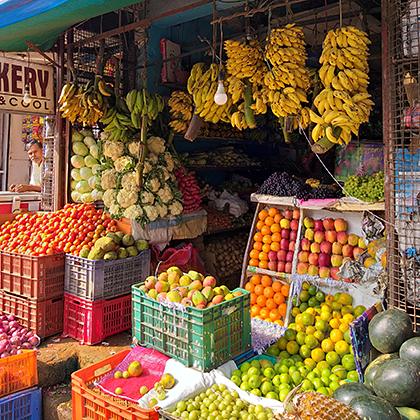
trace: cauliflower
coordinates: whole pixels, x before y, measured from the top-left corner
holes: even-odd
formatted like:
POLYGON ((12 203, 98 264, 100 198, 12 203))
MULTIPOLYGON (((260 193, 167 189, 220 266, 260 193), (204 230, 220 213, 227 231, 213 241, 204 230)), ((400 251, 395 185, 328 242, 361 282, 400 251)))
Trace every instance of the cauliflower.
POLYGON ((130 191, 134 191, 138 192, 139 190, 136 183, 136 173, 133 171, 123 175, 121 183, 122 187, 130 191))
POLYGON ((154 205, 158 212, 160 217, 163 218, 167 216, 168 212, 168 207, 164 204, 160 205, 157 203, 154 205))
POLYGON ((152 171, 152 165, 148 162, 146 161, 144 165, 143 172, 144 176, 145 175, 151 171, 152 171))
POLYGON ((145 191, 144 190, 141 194, 141 203, 144 204, 148 204, 153 205, 155 200, 155 198, 153 194, 149 192, 145 191))
POLYGON ((159 217, 159 213, 156 207, 152 206, 145 206, 143 209, 146 214, 146 215, 151 222, 154 221, 159 217))
POLYGON ((128 190, 124 188, 123 189, 119 191, 117 196, 117 200, 120 206, 124 208, 127 208, 133 205, 137 202, 138 198, 138 191, 136 191, 128 190))
POLYGON ((170 178, 170 174, 166 168, 166 167, 163 166, 159 166, 158 169, 161 170, 162 173, 165 181, 169 180, 170 178))
POLYGON ((124 213, 124 217, 128 219, 133 219, 133 220, 143 215, 143 210, 141 206, 137 205, 133 205, 125 209, 124 213))
POLYGON ((152 153, 151 152, 148 156, 147 160, 145 160, 152 164, 153 165, 157 163, 158 161, 158 156, 156 154, 152 153))
POLYGON ((109 208, 110 208, 113 203, 114 203, 116 195, 116 190, 114 189, 109 189, 105 191, 102 198, 105 206, 109 208))
POLYGON ((165 152, 165 140, 159 137, 150 137, 147 141, 147 145, 149 152, 157 154, 157 155, 165 152))
POLYGON ((109 157, 114 161, 115 161, 120 158, 123 154, 124 150, 124 145, 122 142, 116 141, 107 140, 104 145, 103 148, 103 154, 108 157, 109 157))
POLYGON ((109 213, 114 216, 119 216, 120 208, 117 204, 112 204, 109 209, 109 213))
POLYGON ((109 139, 111 133, 109 132, 104 132, 104 131, 100 133, 100 137, 102 141, 104 141, 108 140, 108 137, 109 139))
POLYGON ((127 165, 133 164, 133 159, 130 157, 126 156, 122 156, 115 161, 114 164, 116 171, 120 173, 127 169, 127 165))
POLYGON ((170 172, 172 172, 174 168, 174 162, 171 154, 169 153, 165 153, 165 155, 164 155, 166 163, 167 169, 170 172))
POLYGON ((172 201, 173 197, 172 192, 170 188, 166 183, 163 189, 162 187, 158 192, 158 195, 161 199, 163 203, 168 203, 171 199, 172 201))
POLYGON ((140 142, 131 142, 128 146, 129 153, 134 156, 137 156, 138 152, 138 146, 140 142))
POLYGON ((105 191, 111 189, 116 188, 116 173, 115 169, 109 169, 111 170, 106 170, 102 172, 101 179, 101 188, 105 191))
POLYGON ((159 178, 153 178, 148 182, 148 186, 152 189, 153 192, 157 192, 159 189, 161 185, 159 180, 157 179, 159 178))
POLYGON ((181 203, 177 201, 170 205, 169 208, 170 214, 175 216, 181 214, 183 210, 183 207, 181 203))

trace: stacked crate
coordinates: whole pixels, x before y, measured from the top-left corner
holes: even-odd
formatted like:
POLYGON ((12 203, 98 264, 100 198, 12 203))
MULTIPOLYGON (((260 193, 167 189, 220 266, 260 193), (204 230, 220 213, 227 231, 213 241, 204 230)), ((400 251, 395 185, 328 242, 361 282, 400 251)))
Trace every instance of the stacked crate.
POLYGON ((107 337, 131 328, 131 286, 149 276, 150 270, 150 250, 146 250, 134 257, 114 261, 98 260, 91 260, 66 254, 66 261, 64 307, 64 333, 86 344, 91 345, 102 342, 107 337))
POLYGON ((0 250, 0 313, 5 314, 12 314, 19 320, 20 324, 31 330, 41 338, 47 337, 63 331, 64 295, 64 280, 65 258, 63 253, 41 256, 26 255, 0 250))

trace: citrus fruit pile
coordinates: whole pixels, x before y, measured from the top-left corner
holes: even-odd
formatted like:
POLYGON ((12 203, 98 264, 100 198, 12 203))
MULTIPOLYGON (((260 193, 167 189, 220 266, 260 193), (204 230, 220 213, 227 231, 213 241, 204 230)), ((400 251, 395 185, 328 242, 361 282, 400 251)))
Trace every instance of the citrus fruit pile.
POLYGON ((286 317, 287 305, 286 301, 289 295, 289 285, 285 284, 278 280, 273 281, 271 277, 266 275, 253 275, 244 287, 251 293, 251 316, 265 321, 274 323, 281 326, 284 326, 284 322, 282 318, 286 317))
POLYGON ((249 254, 249 265, 263 269, 285 273, 292 273, 292 263, 296 245, 300 214, 299 209, 290 210, 286 209, 282 215, 278 208, 273 207, 261 210, 258 215, 258 221, 256 225, 257 232, 253 235, 253 241, 252 249, 249 254))

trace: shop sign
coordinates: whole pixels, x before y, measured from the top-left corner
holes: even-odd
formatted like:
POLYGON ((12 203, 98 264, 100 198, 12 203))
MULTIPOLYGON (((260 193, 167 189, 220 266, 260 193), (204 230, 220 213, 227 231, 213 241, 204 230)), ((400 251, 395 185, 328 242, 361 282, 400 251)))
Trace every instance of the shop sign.
POLYGON ((30 63, 5 57, 0 57, 0 112, 13 113, 23 113, 31 115, 41 114, 41 115, 55 114, 54 99, 54 86, 53 67, 40 64, 30 63), (30 103, 25 103, 23 99, 25 85, 28 85, 31 98, 30 103))

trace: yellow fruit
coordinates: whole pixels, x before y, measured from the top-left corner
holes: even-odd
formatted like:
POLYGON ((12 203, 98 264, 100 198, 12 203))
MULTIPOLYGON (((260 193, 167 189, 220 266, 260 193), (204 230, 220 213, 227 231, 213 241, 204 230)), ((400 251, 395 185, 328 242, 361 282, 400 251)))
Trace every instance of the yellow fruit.
POLYGON ((294 341, 289 341, 286 347, 286 351, 291 355, 296 354, 299 352, 299 345, 294 341))
POLYGON ((342 303, 338 301, 339 302, 334 302, 332 303, 332 307, 333 311, 341 311, 341 310, 343 306, 343 304, 342 303))
POLYGON ((349 294, 345 293, 341 293, 340 298, 339 296, 338 302, 342 304, 343 305, 351 305, 353 300, 351 296, 349 294))
POLYGON ((338 329, 344 334, 344 332, 348 330, 349 329, 349 325, 346 323, 342 323, 339 327, 338 329))
POLYGON ((311 358, 317 363, 325 359, 325 355, 324 351, 320 348, 316 348, 311 351, 311 358))
POLYGON ((329 338, 325 338, 327 339, 322 340, 321 345, 321 349, 326 353, 333 351, 335 347, 335 343, 329 338))
POLYGON ((338 355, 342 356, 349 353, 349 345, 345 340, 341 340, 336 343, 335 344, 335 351, 338 355))
POLYGON ((344 315, 342 319, 345 323, 349 324, 355 320, 355 317, 353 315, 349 313, 349 314, 344 315))
POLYGON ((295 330, 298 332, 305 332, 306 328, 303 324, 296 324, 295 330))
POLYGON ((305 331, 306 334, 309 335, 313 335, 315 333, 316 329, 314 326, 308 326, 305 331))
POLYGON ((338 329, 333 329, 330 333, 330 337, 333 342, 336 343, 341 340, 343 340, 343 333, 338 329))
POLYGON ((165 389, 171 389, 175 384, 175 379, 172 374, 168 373, 167 373, 163 375, 160 382, 161 382, 165 389))
POLYGON ((143 370, 142 366, 141 366, 140 362, 136 361, 135 361, 131 363, 130 364, 128 368, 128 372, 130 376, 136 377, 140 376, 143 370))
POLYGON ((339 319, 335 318, 334 318, 330 320, 329 325, 334 329, 338 329, 340 325, 340 323, 339 319))

